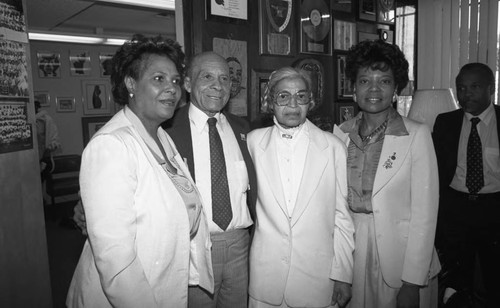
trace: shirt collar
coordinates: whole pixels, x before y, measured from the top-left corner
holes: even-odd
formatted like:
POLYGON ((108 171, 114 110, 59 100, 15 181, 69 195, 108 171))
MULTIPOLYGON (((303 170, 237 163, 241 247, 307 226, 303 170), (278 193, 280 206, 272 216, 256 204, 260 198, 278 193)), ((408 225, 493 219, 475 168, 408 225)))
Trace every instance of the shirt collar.
MULTIPOLYGON (((402 117, 394 108, 390 108, 389 110, 387 127, 385 131, 385 135, 393 135, 398 136, 409 135, 405 125, 402 117)), ((342 130, 346 133, 353 133, 357 134, 359 130, 359 125, 361 124, 361 120, 365 112, 361 111, 354 117, 352 124, 354 124, 350 127, 341 126, 342 130)))
POLYGON ((408 131, 407 130, 402 117, 394 108, 390 108, 388 118, 388 122, 387 127, 385 131, 385 135, 389 135, 400 136, 409 135, 408 131))
MULTIPOLYGON (((198 133, 200 133, 208 126, 207 121, 209 117, 209 116, 192 103, 190 103, 189 108, 189 118, 192 123, 193 123, 198 133)), ((224 124, 226 120, 224 116, 219 112, 220 113, 216 113, 213 117, 217 119, 217 121, 219 128, 223 133, 224 129, 223 131, 224 124)))
POLYGON ((275 116, 273 118, 274 123, 277 128, 280 137, 283 138, 291 140, 297 137, 302 130, 302 129, 305 125, 305 122, 296 127, 289 128, 285 128, 281 125, 278 122, 275 116))
POLYGON ((465 112, 464 113, 465 116, 468 121, 470 122, 470 120, 474 117, 479 117, 481 121, 487 125, 488 125, 492 118, 494 113, 494 107, 492 103, 490 103, 488 107, 480 114, 477 116, 475 116, 469 113, 465 112))

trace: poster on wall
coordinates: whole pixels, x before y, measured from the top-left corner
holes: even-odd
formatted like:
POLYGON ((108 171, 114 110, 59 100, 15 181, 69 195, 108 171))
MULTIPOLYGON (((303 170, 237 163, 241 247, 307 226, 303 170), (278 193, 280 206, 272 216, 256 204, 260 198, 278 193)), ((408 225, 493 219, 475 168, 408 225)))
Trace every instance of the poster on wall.
POLYGON ((28 39, 26 31, 26 25, 25 21, 23 8, 22 4, 22 0, 0 0, 0 37, 7 40, 15 41, 19 42, 28 43, 28 39))
POLYGON ((70 68, 70 76, 89 76, 91 73, 91 60, 89 51, 85 50, 70 50, 69 54, 70 68))
POLYGON ((27 122, 27 106, 28 98, 20 98, 0 97, 0 153, 16 152, 23 150, 32 149, 33 147, 32 125, 27 122))
POLYGON ((26 50, 24 44, 13 41, 9 41, 0 39, 0 96, 29 96, 28 79, 27 67, 26 50))
POLYGON ((101 77, 108 77, 108 79, 111 75, 112 67, 112 58, 114 54, 110 53, 100 53, 99 56, 100 69, 101 73, 101 77))
POLYGON ((213 51, 223 56, 226 60, 229 66, 230 74, 230 78, 232 83, 229 103, 226 107, 230 113, 240 116, 247 116, 247 42, 243 41, 218 38, 213 38, 213 51))
POLYGON ((218 0, 207 0, 208 10, 207 19, 210 19, 211 16, 218 16, 237 19, 246 20, 248 19, 248 0, 228 0, 224 1, 218 0))
POLYGON ((60 53, 42 51, 37 53, 38 67, 39 78, 60 78, 61 74, 60 69, 61 64, 60 59, 60 53))

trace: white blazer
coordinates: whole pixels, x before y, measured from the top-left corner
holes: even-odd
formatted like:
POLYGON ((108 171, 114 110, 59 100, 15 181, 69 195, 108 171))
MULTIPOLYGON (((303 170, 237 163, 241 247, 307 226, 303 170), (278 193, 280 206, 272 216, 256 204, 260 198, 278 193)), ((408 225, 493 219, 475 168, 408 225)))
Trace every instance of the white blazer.
MULTIPOLYGON (((440 265, 434 246, 434 242, 437 219, 439 191, 437 164, 436 157, 429 129, 424 125, 403 117, 404 124, 409 134, 404 136, 386 135, 384 141, 379 163, 374 181, 372 196, 372 206, 374 215, 376 239, 382 274, 385 282, 393 288, 400 288, 403 281, 419 285, 426 285, 429 278, 438 274, 440 270, 440 265)), ((335 126, 334 133, 347 144, 351 141, 348 135, 335 126)), ((343 124, 349 130, 355 119, 343 124)))
POLYGON ((309 144, 302 178, 295 207, 291 217, 289 217, 283 191, 277 158, 276 145, 272 137, 277 129, 275 126, 252 131, 247 137, 247 143, 257 172, 258 192, 256 208, 257 217, 254 236, 250 252, 250 275, 249 292, 252 297, 259 301, 278 306, 284 297, 288 305, 302 307, 325 307, 331 304, 334 283, 332 279, 351 283, 353 259, 352 254, 354 246, 353 235, 354 229, 352 221, 347 209, 346 149, 343 143, 332 134, 321 130, 306 120, 309 129, 309 144))
MULTIPOLYGON (((102 128, 97 132, 83 152, 80 176, 81 195, 85 211, 89 237, 85 245, 71 283, 66 303, 68 307, 187 307, 188 280, 190 275, 190 253, 193 257, 198 271, 192 271, 192 278, 198 278, 201 287, 213 293, 213 276, 211 264, 211 246, 206 219, 203 212, 198 232, 195 238, 190 242, 190 228, 187 211, 182 198, 166 173, 158 163, 125 113, 131 111, 127 108, 119 112, 102 128)), ((160 128, 158 134, 162 143, 169 142, 173 152, 166 155, 175 154, 175 158, 183 173, 190 178, 189 172, 169 136, 160 128)))

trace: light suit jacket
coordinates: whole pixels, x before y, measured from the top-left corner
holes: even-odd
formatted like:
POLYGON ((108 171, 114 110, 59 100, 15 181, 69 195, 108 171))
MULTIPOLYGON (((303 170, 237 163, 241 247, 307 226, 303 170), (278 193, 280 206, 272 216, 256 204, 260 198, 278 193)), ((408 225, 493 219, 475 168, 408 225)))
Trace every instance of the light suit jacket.
POLYGON ((333 279, 351 283, 352 279, 352 261, 354 227, 347 209, 346 150, 341 141, 330 133, 322 131, 307 120, 305 125, 309 126, 309 144, 302 178, 295 207, 290 219, 287 213, 287 207, 283 191, 277 157, 277 148, 273 136, 278 128, 274 126, 255 130, 248 135, 248 145, 256 170, 258 182, 258 192, 256 208, 257 218, 254 236, 250 252, 250 279, 249 292, 252 297, 267 304, 279 305, 284 297, 288 306, 311 307, 323 307, 330 306, 334 284, 333 279))
MULTIPOLYGON (((208 227, 203 211, 198 232, 194 239, 190 241, 190 226, 185 205, 173 182, 159 164, 125 113, 131 111, 127 108, 119 112, 101 129, 97 132, 83 152, 80 176, 81 195, 86 215, 88 238, 73 277, 67 299, 67 307, 186 307, 191 253, 195 256, 200 286, 213 293, 213 278, 208 227)), ((185 175, 190 178, 188 170, 168 135, 161 128, 157 131, 163 143, 169 141, 176 160, 185 175)))
MULTIPOLYGON (((372 196, 372 205, 374 216, 377 247, 380 261, 380 265, 384 281, 393 288, 400 288, 403 281, 419 285, 426 285, 430 277, 434 277, 440 271, 440 265, 434 246, 434 242, 438 209, 439 187, 436 157, 429 129, 424 125, 403 117, 404 124, 409 134, 401 136, 389 135, 385 136, 379 163, 374 181, 372 196)), ((342 139, 348 145, 350 141, 348 134, 352 129, 359 116, 342 124, 342 132, 337 126, 333 132, 342 139)))

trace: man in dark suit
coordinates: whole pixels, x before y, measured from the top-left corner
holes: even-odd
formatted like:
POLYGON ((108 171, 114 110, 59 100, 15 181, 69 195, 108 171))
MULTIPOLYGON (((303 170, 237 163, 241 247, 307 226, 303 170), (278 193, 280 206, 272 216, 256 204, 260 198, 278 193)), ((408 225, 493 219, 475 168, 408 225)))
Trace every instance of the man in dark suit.
POLYGON ((500 119, 500 107, 493 104, 490 97, 495 93, 495 79, 492 71, 487 65, 480 63, 471 63, 462 67, 456 79, 457 98, 462 109, 438 115, 434 127, 433 136, 438 163, 440 182, 440 204, 436 245, 440 252, 443 268, 447 273, 444 297, 445 303, 457 291, 473 293, 476 288, 474 283, 477 257, 480 265, 482 282, 488 307, 500 307, 500 291, 500 159, 499 155, 500 119))
POLYGON ((163 125, 172 138, 180 154, 186 162, 200 192, 209 221, 212 243, 212 259, 215 282, 215 290, 213 295, 198 287, 189 287, 189 307, 215 307, 219 308, 230 307, 247 307, 248 271, 248 257, 250 238, 249 230, 255 217, 256 183, 255 171, 246 145, 246 135, 250 129, 249 124, 243 119, 222 111, 229 100, 231 87, 228 65, 224 58, 214 52, 206 52, 194 56, 188 67, 185 82, 185 88, 190 94, 190 103, 180 108, 172 119, 163 125), (216 222, 217 205, 212 193, 219 187, 211 182, 211 175, 214 171, 211 166, 210 124, 210 119, 215 119, 215 125, 222 141, 232 213, 227 226, 216 222))

